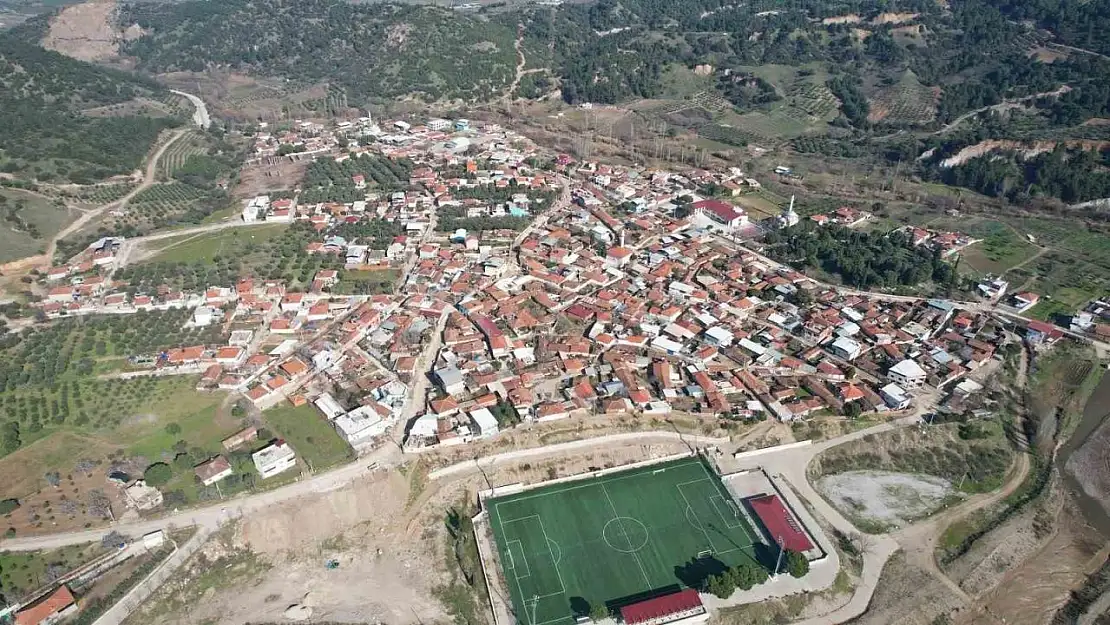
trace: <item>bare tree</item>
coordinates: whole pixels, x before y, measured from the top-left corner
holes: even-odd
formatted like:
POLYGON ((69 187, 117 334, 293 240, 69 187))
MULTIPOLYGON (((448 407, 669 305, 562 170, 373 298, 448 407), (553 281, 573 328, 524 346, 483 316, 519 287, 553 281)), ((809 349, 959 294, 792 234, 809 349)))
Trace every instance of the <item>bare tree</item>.
POLYGON ((116 531, 113 531, 103 537, 101 543, 105 549, 111 549, 116 548, 125 543, 128 542, 128 538, 116 531))
POLYGON ((99 489, 92 489, 88 495, 88 514, 104 518, 112 518, 111 503, 108 497, 99 489))

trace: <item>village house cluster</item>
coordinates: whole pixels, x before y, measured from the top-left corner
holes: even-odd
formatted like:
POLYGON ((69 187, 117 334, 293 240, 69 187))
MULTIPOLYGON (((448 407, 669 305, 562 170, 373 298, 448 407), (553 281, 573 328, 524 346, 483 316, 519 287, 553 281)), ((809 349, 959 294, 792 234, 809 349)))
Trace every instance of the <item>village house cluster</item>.
MULTIPOLYGON (((988 313, 962 309, 946 301, 861 296, 829 287, 737 245, 743 238, 801 222, 792 202, 780 215, 753 220, 735 198, 761 189, 760 183, 740 170, 672 172, 550 157, 525 138, 498 126, 443 119, 376 123, 367 117, 329 127, 307 122, 257 136, 257 158, 324 158, 333 171, 363 171, 361 158, 405 162, 407 177, 389 188, 359 172, 342 181, 343 199, 322 199, 305 188, 287 198, 262 195, 243 201, 243 223, 307 223, 316 234, 304 252, 338 256, 344 269, 322 269, 304 286, 249 279, 192 293, 163 288, 131 295, 111 278, 122 241, 104 238, 46 277, 52 287, 41 307, 48 316, 189 307, 192 325, 223 324, 227 344, 186 346, 159 355, 151 364, 165 372, 201 373, 199 388, 240 391, 259 408, 311 402, 356 451, 371 445, 394 427, 405 427, 407 449, 418 450, 488 438, 520 423, 548 421, 579 414, 664 416, 675 412, 740 420, 773 418, 788 422, 813 416, 905 411, 926 395, 930 404, 946 396, 953 409, 966 409, 978 386, 966 376, 994 360, 1007 335, 988 313), (342 295, 332 292, 347 271, 396 271, 394 294, 342 295)), ((960 234, 909 229, 914 245, 928 245, 947 257, 976 241, 960 234)), ((808 218, 815 223, 856 227, 872 218, 866 211, 844 207, 808 218)), ((280 442, 255 461, 262 476, 292 467, 294 453, 280 442)), ((984 300, 1001 299, 1007 285, 999 281, 981 284, 984 300)), ((197 472, 205 482, 225 472, 218 462, 197 472)), ((1078 321, 1093 328, 1104 309, 1078 321)))

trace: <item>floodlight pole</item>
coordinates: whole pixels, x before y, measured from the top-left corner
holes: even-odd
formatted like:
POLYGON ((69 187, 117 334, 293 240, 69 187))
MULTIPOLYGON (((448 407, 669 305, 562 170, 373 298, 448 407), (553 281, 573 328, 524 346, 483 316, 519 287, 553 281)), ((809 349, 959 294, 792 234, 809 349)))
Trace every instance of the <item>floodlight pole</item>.
POLYGON ((536 613, 538 609, 538 604, 539 596, 534 594, 533 597, 533 604, 532 617, 529 625, 535 625, 536 621, 536 613))
POLYGON ((778 535, 776 542, 780 548, 778 554, 773 577, 777 577, 779 573, 779 570, 784 551, 782 535, 778 535))

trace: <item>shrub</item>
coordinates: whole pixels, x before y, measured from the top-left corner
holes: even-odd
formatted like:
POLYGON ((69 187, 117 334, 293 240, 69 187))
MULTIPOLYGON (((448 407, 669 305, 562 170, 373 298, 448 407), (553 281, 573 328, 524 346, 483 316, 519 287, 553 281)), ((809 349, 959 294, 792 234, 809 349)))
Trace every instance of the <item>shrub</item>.
POLYGON ((802 577, 808 573, 810 568, 809 562, 802 553, 795 551, 788 550, 785 552, 784 563, 785 571, 789 573, 792 577, 798 578, 802 577))
POLYGON ((144 478, 148 485, 156 487, 167 484, 173 478, 173 470, 169 465, 159 462, 151 465, 147 467, 144 473, 144 478))

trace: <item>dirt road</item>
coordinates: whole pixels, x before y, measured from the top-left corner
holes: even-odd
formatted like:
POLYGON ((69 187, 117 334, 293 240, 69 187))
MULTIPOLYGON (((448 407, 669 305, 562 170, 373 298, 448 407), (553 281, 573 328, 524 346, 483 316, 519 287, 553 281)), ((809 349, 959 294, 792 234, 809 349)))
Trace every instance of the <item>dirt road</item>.
POLYGON ((58 242, 78 231, 91 221, 101 216, 107 211, 124 206, 137 195, 155 184, 159 161, 167 149, 175 142, 188 132, 188 128, 174 130, 169 139, 160 146, 148 160, 144 171, 143 182, 120 199, 87 212, 63 229, 52 238, 45 253, 40 257, 45 266, 52 264, 58 242))

